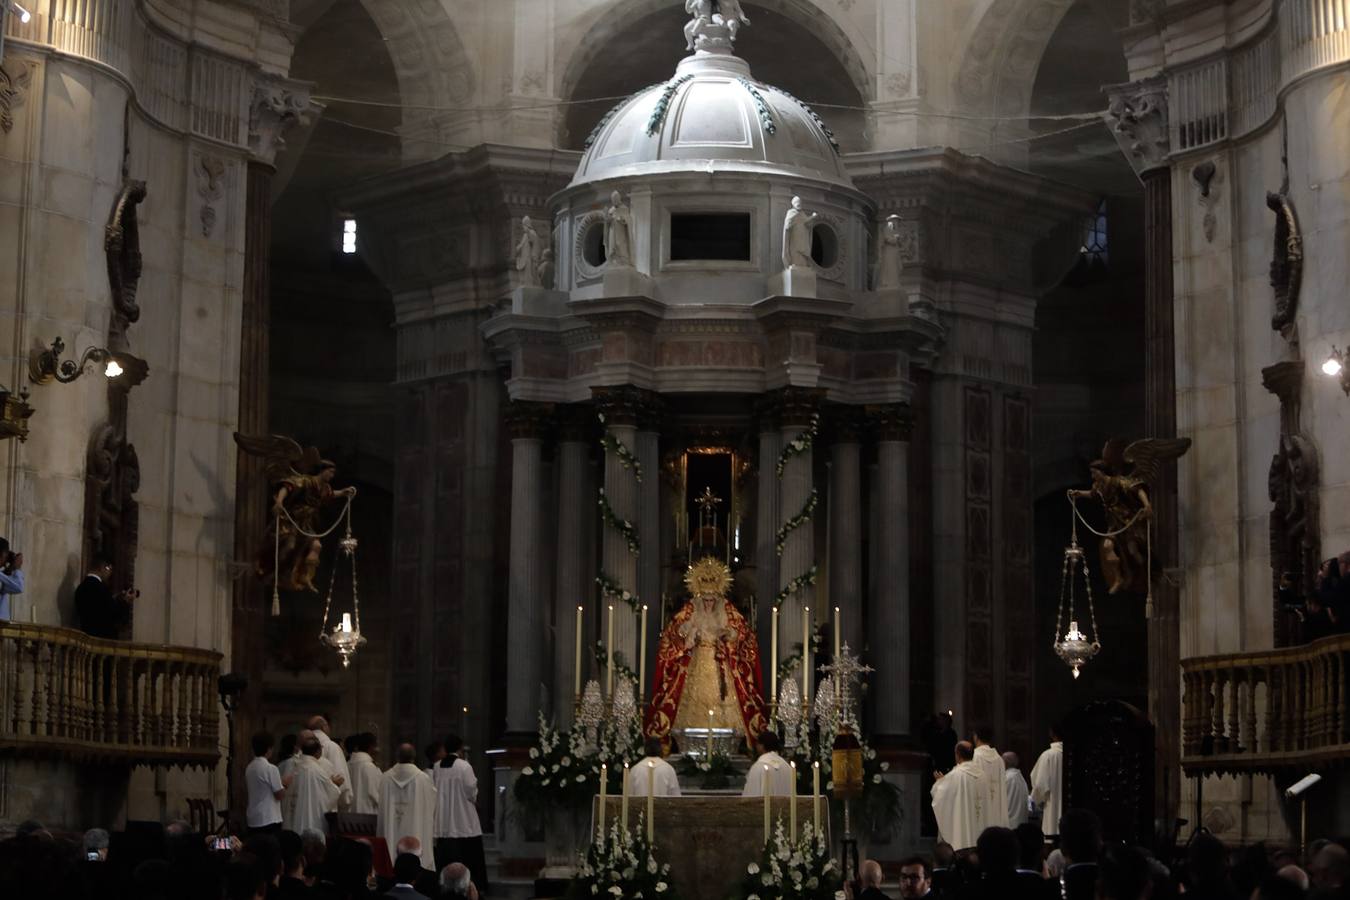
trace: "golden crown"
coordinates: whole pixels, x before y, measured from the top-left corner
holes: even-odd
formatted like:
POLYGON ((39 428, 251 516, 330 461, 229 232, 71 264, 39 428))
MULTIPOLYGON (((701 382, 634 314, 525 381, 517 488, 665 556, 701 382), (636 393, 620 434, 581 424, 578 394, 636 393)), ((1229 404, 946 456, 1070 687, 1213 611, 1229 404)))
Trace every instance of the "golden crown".
POLYGON ((719 596, 725 596, 734 581, 727 565, 714 557, 707 556, 689 566, 683 578, 692 596, 714 593, 719 596))

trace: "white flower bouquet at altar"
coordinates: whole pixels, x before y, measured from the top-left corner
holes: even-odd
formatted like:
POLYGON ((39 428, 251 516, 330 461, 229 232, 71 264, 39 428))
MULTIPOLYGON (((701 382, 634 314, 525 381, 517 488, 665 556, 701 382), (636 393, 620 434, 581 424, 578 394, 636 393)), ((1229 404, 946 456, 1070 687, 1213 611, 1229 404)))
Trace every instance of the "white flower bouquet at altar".
POLYGON ((539 743, 529 751, 530 761, 522 769, 514 784, 513 793, 527 829, 541 827, 544 819, 550 809, 561 807, 570 810, 582 810, 598 792, 601 760, 593 751, 588 753, 580 734, 560 732, 547 723, 541 714, 539 718, 539 743))
POLYGON ((594 843, 581 859, 578 872, 568 891, 568 900, 591 900, 596 897, 605 900, 677 900, 678 896, 671 881, 669 864, 662 864, 656 859, 653 846, 646 842, 645 815, 640 813, 635 826, 631 831, 622 828, 618 820, 614 820, 605 841, 594 843))
POLYGON ((841 873, 838 864, 831 856, 824 832, 817 833, 810 822, 805 823, 796 841, 786 833, 780 817, 771 841, 767 843, 759 861, 749 863, 742 883, 731 900, 835 900, 844 896, 841 873))

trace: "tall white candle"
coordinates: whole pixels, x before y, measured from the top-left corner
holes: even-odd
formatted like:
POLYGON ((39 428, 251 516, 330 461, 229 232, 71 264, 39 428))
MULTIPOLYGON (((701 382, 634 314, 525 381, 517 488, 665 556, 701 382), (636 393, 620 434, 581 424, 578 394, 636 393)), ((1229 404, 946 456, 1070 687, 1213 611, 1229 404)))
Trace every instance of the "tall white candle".
POLYGON ((654 781, 655 761, 649 759, 647 768, 648 772, 647 823, 647 843, 649 848, 654 844, 654 781))
POLYGON ((814 836, 819 838, 820 834, 819 809, 820 799, 820 763, 817 761, 813 763, 813 791, 812 795, 813 823, 814 836))
POLYGON ((777 674, 778 666, 777 662, 778 644, 778 623, 779 611, 776 605, 772 607, 771 628, 771 661, 770 670, 771 678, 770 703, 777 703, 777 674))
POLYGON ((599 814, 597 824, 597 844, 603 849, 605 842, 605 827, 607 796, 607 764, 602 763, 600 773, 599 814))
POLYGON ((608 607, 608 619, 606 649, 607 665, 606 684, 607 696, 612 699, 614 686, 614 608, 611 603, 608 607))
POLYGON ((811 685, 812 656, 810 643, 811 629, 811 611, 809 607, 803 607, 803 639, 802 662, 802 704, 804 712, 809 705, 811 685))
POLYGON ((574 681, 574 697, 579 698, 582 692, 582 673, 583 607, 578 605, 576 613, 575 642, 574 681))
POLYGON ((839 606, 834 606, 834 659, 836 663, 841 652, 841 610, 839 606))
POLYGON ((647 633, 647 625, 648 607, 645 603, 641 608, 640 627, 638 638, 639 642, 639 663, 637 696, 640 704, 645 698, 645 672, 647 649, 646 637, 647 633))
POLYGON ((352 621, 352 617, 350 613, 342 613, 341 630, 343 634, 351 634, 353 630, 352 621))
POLYGON ((628 832, 629 824, 629 795, 630 791, 629 780, 629 763, 625 760, 624 767, 622 789, 621 812, 621 826, 625 836, 628 832))
POLYGON ((769 843, 771 827, 770 818, 771 789, 770 774, 770 766, 766 763, 763 767, 763 779, 761 785, 763 793, 763 819, 764 841, 766 845, 769 843))
POLYGON ((706 759, 710 764, 713 754, 713 733, 714 713, 714 709, 708 709, 708 724, 706 750, 706 759))
POLYGON ((797 814, 796 791, 796 766, 795 761, 790 763, 792 774, 792 787, 789 797, 789 805, 790 809, 789 816, 790 828, 789 832, 791 841, 795 842, 797 837, 797 814))

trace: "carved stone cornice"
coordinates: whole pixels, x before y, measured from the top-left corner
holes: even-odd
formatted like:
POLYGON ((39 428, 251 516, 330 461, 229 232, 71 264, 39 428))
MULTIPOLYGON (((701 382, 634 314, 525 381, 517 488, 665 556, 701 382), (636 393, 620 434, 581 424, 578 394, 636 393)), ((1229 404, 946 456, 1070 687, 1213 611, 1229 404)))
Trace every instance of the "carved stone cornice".
POLYGON ((913 422, 912 410, 908 404, 883 404, 866 406, 865 410, 869 423, 878 441, 893 441, 908 442, 912 436, 913 422))
POLYGON ((248 147, 253 158, 268 165, 273 165, 278 151, 285 146, 284 133, 295 126, 307 126, 313 122, 324 107, 310 99, 310 84, 270 75, 257 78, 253 84, 249 110, 248 147))
POLYGON ((1170 147, 1168 95, 1168 80, 1164 75, 1105 88, 1109 99, 1106 121, 1119 146, 1137 175, 1141 177, 1148 171, 1167 166, 1170 147))

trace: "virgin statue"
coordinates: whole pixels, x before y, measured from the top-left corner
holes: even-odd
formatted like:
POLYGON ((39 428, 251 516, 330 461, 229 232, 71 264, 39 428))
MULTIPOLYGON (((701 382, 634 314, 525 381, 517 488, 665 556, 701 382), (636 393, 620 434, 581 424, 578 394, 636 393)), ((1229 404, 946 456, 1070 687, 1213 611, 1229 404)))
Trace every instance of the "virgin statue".
POLYGON ((653 699, 646 712, 645 735, 666 740, 672 730, 710 727, 732 729, 753 739, 767 728, 761 685, 759 651, 755 633, 727 595, 733 579, 727 566, 714 557, 705 557, 689 567, 684 579, 692 598, 676 613, 661 634, 655 665, 653 699))

